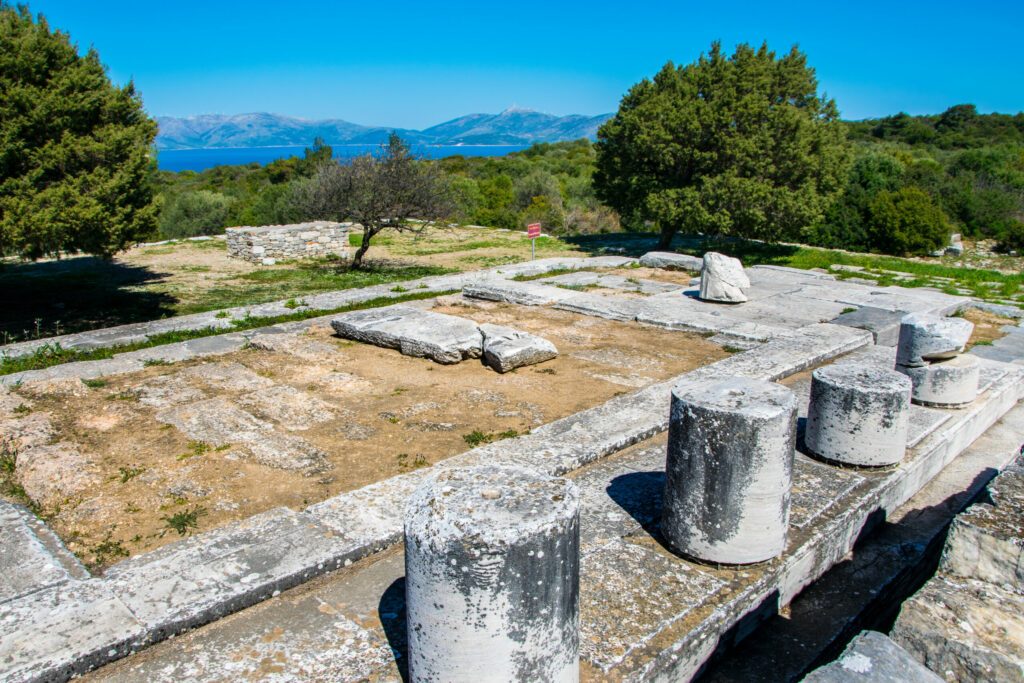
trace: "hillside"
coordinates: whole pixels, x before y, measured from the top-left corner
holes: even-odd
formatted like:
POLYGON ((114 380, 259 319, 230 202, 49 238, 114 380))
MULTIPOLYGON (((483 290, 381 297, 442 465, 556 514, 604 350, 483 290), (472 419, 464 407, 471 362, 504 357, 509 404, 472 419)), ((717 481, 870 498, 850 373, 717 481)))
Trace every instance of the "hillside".
POLYGON ((536 142, 553 142, 595 137, 598 126, 609 118, 611 114, 590 117, 581 115, 557 116, 529 110, 510 108, 498 114, 470 114, 433 126, 421 131, 359 125, 338 119, 312 121, 270 113, 256 113, 232 115, 201 115, 183 118, 171 117, 157 117, 160 131, 155 143, 159 149, 277 146, 308 145, 315 137, 321 137, 329 144, 375 144, 384 142, 391 131, 395 130, 407 140, 417 144, 455 145, 462 144, 495 145, 527 145, 536 142))

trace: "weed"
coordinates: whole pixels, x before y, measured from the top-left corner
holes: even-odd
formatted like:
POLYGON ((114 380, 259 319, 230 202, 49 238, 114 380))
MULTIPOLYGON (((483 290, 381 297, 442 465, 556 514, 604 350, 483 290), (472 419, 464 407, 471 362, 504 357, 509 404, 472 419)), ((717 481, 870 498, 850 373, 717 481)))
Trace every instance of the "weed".
POLYGON ((112 531, 109 531, 103 541, 94 546, 91 551, 94 558, 92 562, 88 563, 90 567, 95 569, 109 564, 111 560, 119 558, 128 557, 130 554, 120 541, 112 538, 112 531))
POLYGON ((387 417, 387 421, 392 424, 397 424, 400 422, 400 418, 394 415, 391 415, 387 417))
POLYGON ((21 403, 14 408, 12 412, 16 415, 25 415, 30 414, 32 410, 26 403, 21 403))
POLYGON ((106 397, 110 400, 137 401, 141 394, 136 390, 125 389, 115 394, 111 394, 106 397))
POLYGON ((726 352, 731 354, 744 352, 746 350, 739 347, 728 345, 723 345, 722 348, 726 352))
POLYGON ((301 304, 294 298, 290 298, 283 304, 286 308, 293 309, 299 308, 301 304))
POLYGON ((514 429, 510 429, 499 433, 485 433, 479 430, 475 430, 467 434, 463 434, 463 439, 469 446, 474 448, 478 446, 490 443, 494 441, 515 437, 519 435, 518 431, 514 429))
POLYGON ((197 529, 199 518, 206 515, 208 511, 203 507, 197 506, 190 509, 178 512, 170 516, 165 516, 161 518, 165 523, 165 526, 169 529, 176 531, 179 535, 184 536, 197 529))
POLYGON ((119 469, 121 483, 126 483, 137 476, 143 473, 147 468, 140 466, 121 466, 119 469))
POLYGON ((142 364, 146 367, 159 366, 165 366, 173 364, 168 360, 160 358, 150 358, 144 360, 142 364))
POLYGON ((396 285, 396 286, 391 288, 390 290, 391 292, 400 293, 408 292, 409 290, 407 288, 403 287, 400 285, 396 285))
POLYGON ((534 372, 551 375, 557 374, 557 371, 553 368, 542 368, 540 369, 535 369, 534 372))
POLYGON ((219 311, 214 317, 220 319, 229 318, 231 314, 227 311, 219 311))
POLYGON ((844 314, 856 312, 858 309, 855 307, 846 307, 841 310, 841 314, 844 314))
POLYGON ((31 499, 21 484, 17 482, 16 477, 17 459, 18 455, 17 450, 12 442, 6 439, 0 439, 0 494, 26 506, 32 512, 38 516, 44 516, 40 505, 31 499))
POLYGON ((108 383, 107 380, 100 378, 94 378, 86 379, 84 378, 80 381, 89 388, 96 389, 105 387, 108 383))
POLYGON ((520 435, 516 429, 510 429, 504 431, 497 434, 497 440, 505 439, 514 438, 520 435))
POLYGON ((401 453, 396 456, 397 463, 400 470, 407 471, 418 469, 429 465, 429 461, 421 454, 417 454, 410 462, 408 453, 401 453))
POLYGON ((970 345, 973 346, 989 346, 993 345, 993 340, 987 339, 981 339, 970 345))
POLYGON ((182 461, 194 457, 200 456, 210 451, 212 446, 202 441, 190 441, 188 445, 188 451, 177 456, 177 461, 182 461))
POLYGON ((408 391, 407 387, 403 387, 399 386, 401 387, 397 387, 393 390, 392 395, 397 396, 399 396, 408 391))

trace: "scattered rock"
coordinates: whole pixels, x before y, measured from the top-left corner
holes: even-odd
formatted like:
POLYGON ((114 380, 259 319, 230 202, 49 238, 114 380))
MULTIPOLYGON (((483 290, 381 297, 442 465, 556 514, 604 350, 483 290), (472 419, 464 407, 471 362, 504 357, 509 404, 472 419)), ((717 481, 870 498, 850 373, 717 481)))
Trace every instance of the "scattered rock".
POLYGON ((557 348, 550 341, 535 335, 508 327, 490 324, 483 324, 478 328, 483 337, 483 354, 485 363, 500 373, 504 373, 516 368, 536 364, 555 358, 558 354, 557 348))
POLYGON ((703 258, 703 267, 701 273, 700 298, 706 301, 732 303, 742 303, 748 300, 745 291, 750 288, 751 284, 743 269, 741 262, 737 259, 714 252, 707 252, 703 258))

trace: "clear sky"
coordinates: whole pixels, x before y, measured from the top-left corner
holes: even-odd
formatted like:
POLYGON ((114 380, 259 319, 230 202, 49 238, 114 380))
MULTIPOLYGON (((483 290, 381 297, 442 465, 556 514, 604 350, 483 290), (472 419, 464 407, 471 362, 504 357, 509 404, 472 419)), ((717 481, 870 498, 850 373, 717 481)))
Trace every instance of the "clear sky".
POLYGON ((602 1, 396 2, 262 1, 34 0, 30 9, 46 14, 52 26, 68 31, 81 48, 96 47, 117 83, 133 77, 151 115, 176 115, 266 111, 308 118, 339 118, 360 124, 421 128, 468 113, 500 111, 512 105, 556 114, 613 112, 630 84, 655 73, 665 62, 690 63, 717 38, 730 50, 739 42, 762 43, 781 53, 795 43, 806 52, 824 90, 836 99, 844 118, 856 119, 897 113, 937 113, 954 104, 971 102, 984 111, 1017 112, 1024 108, 1024 0, 850 2, 842 0, 806 2, 688 2, 602 1))

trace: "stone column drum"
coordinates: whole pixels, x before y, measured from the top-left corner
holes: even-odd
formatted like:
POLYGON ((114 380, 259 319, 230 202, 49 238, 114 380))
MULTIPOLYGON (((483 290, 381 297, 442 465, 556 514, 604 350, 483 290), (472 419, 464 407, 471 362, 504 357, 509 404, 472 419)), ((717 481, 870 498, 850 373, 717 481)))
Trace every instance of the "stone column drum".
POLYGON ((902 461, 906 450, 912 385, 909 378, 895 370, 853 363, 841 363, 817 369, 813 372, 805 439, 807 447, 815 454, 830 461, 859 466, 880 466, 896 464, 902 461))
POLYGON ((579 681, 579 491, 572 482, 513 467, 483 466, 445 469, 422 484, 409 499, 405 515, 406 595, 410 680, 446 682, 523 681, 579 681))
POLYGON ((980 364, 976 357, 969 355, 962 355, 951 359, 933 363, 923 367, 908 367, 896 366, 898 370, 909 377, 913 384, 913 402, 921 405, 942 408, 962 408, 973 402, 977 396, 980 378, 980 364))
POLYGON ((669 545, 679 554, 706 562, 726 564, 747 564, 768 560, 782 554, 786 543, 795 442, 796 400, 791 390, 778 384, 738 377, 682 384, 672 390, 662 531, 669 545))

